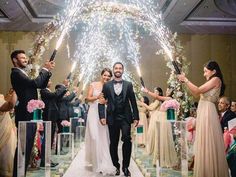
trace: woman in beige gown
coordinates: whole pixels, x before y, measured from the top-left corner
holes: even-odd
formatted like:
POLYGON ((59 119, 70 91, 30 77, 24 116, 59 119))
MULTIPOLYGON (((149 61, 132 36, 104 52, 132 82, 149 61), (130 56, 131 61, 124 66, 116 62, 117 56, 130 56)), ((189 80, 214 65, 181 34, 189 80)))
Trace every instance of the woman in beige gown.
POLYGON ((143 133, 141 137, 139 137, 138 141, 138 145, 142 146, 140 147, 145 147, 146 145, 147 138, 148 124, 147 114, 148 112, 147 108, 145 106, 144 107, 142 103, 146 103, 144 104, 149 105, 149 101, 147 97, 145 97, 145 96, 141 98, 140 101, 138 99, 137 104, 139 112, 140 122, 139 120, 139 125, 142 125, 143 127, 143 133))
MULTIPOLYGON (((158 120, 158 116, 157 116, 159 108, 160 108, 161 102, 159 100, 155 100, 154 102, 149 105, 145 104, 146 103, 142 103, 141 102, 142 106, 146 107, 146 108, 150 113, 150 117, 148 129, 147 134, 146 149, 148 154, 151 155, 152 155, 154 151, 154 147, 156 143, 157 139, 156 138, 157 131, 156 127, 156 123, 158 120)), ((163 95, 162 89, 159 87, 158 87, 154 89, 154 93, 158 95, 163 95)))
MULTIPOLYGON (((163 167, 174 167, 176 166, 178 162, 177 153, 175 149, 175 146, 172 133, 172 127, 170 121, 167 120, 167 113, 160 105, 160 109, 156 112, 156 117, 155 122, 153 122, 152 128, 154 133, 153 138, 154 138, 153 151, 152 155, 153 157, 153 164, 156 165, 156 162, 158 158, 159 160, 160 166, 163 167)), ((146 88, 143 88, 142 91, 146 93, 156 99, 156 100, 163 101, 172 100, 173 90, 172 88, 167 88, 166 92, 166 96, 163 96, 163 94, 158 95, 158 94, 151 92, 146 88)))
POLYGON ((4 96, 0 94, 0 177, 12 177, 13 173, 13 164, 15 151, 17 139, 16 134, 16 129, 14 124, 10 117, 9 112, 14 106, 17 98, 15 92, 12 91, 9 95, 7 99, 9 101, 5 101, 4 96))
POLYGON ((222 74, 220 69, 218 65, 215 61, 210 61, 205 65, 204 70, 204 75, 206 79, 206 83, 199 87, 196 86, 186 78, 184 74, 178 75, 178 79, 186 85, 189 89, 193 95, 200 95, 200 100, 198 106, 197 112, 196 127, 196 133, 194 149, 195 153, 194 172, 195 177, 229 177, 228 167, 225 154, 223 136, 215 104, 220 96, 223 95, 225 87, 222 74))

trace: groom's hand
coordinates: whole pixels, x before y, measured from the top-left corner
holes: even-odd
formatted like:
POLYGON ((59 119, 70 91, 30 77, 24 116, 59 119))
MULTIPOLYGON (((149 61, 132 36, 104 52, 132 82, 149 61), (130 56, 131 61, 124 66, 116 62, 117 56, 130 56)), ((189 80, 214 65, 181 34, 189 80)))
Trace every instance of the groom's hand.
POLYGON ((134 126, 137 127, 139 123, 139 120, 134 120, 134 126))
POLYGON ((100 121, 102 125, 106 125, 106 120, 107 119, 103 118, 101 119, 100 120, 100 121))

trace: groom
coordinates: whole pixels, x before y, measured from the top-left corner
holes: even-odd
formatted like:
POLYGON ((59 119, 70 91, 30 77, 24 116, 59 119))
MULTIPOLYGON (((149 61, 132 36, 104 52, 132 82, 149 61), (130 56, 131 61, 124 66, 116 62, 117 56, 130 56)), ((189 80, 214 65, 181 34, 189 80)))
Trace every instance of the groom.
POLYGON ((121 79, 124 71, 124 67, 122 63, 116 62, 113 66, 114 80, 108 82, 104 84, 102 92, 104 97, 107 101, 107 113, 105 114, 105 104, 99 104, 98 107, 99 115, 102 125, 108 124, 110 139, 110 153, 113 164, 116 168, 116 176, 120 175, 120 167, 118 155, 118 146, 120 134, 121 130, 122 134, 121 140, 123 141, 122 151, 123 159, 122 166, 122 170, 126 177, 131 176, 130 172, 128 168, 130 163, 131 151, 132 147, 131 138, 131 123, 134 123, 137 127, 139 120, 139 115, 136 102, 135 95, 133 89, 132 83, 121 79))

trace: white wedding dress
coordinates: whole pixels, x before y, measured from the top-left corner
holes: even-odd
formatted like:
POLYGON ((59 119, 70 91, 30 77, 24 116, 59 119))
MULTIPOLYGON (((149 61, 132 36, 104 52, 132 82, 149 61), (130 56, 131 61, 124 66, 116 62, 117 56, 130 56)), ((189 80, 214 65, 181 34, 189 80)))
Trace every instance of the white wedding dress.
MULTIPOLYGON (((102 172, 104 175, 114 173, 115 169, 112 163, 109 150, 109 144, 110 144, 108 127, 107 125, 105 126, 101 125, 99 118, 98 111, 98 102, 97 100, 89 103, 90 107, 89 108, 87 119, 85 138, 85 157, 86 165, 92 165, 92 168, 94 172, 102 172)), ((95 87, 93 83, 91 85, 93 88, 93 96, 98 96, 101 92, 101 90, 95 87)))

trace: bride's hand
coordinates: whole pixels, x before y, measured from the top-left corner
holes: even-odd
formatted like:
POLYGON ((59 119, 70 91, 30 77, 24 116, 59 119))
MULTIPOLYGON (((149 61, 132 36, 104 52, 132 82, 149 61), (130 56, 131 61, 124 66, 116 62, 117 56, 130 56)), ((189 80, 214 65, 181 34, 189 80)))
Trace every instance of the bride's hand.
POLYGON ((106 120, 107 119, 103 118, 101 119, 100 120, 100 121, 102 125, 106 125, 106 120))
POLYGON ((99 103, 102 104, 106 104, 107 102, 104 97, 104 94, 102 92, 98 97, 99 103))

